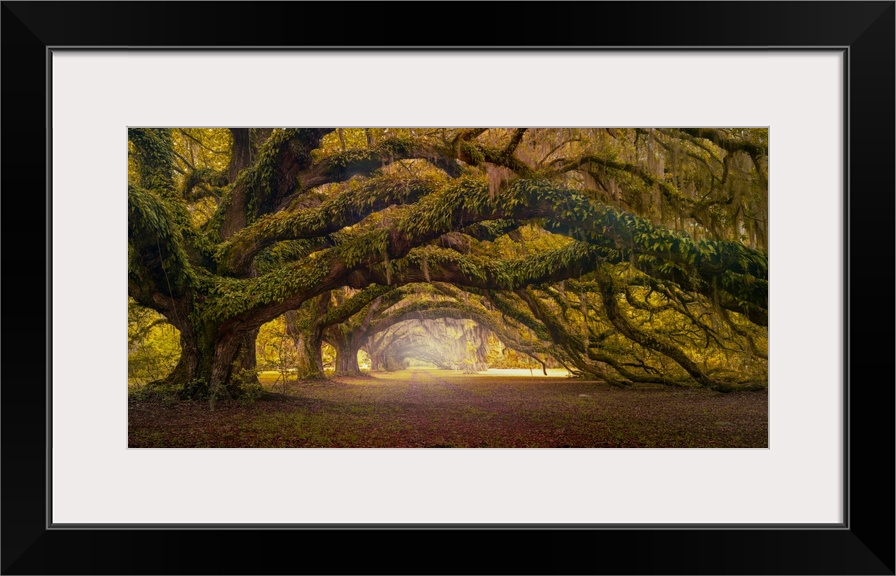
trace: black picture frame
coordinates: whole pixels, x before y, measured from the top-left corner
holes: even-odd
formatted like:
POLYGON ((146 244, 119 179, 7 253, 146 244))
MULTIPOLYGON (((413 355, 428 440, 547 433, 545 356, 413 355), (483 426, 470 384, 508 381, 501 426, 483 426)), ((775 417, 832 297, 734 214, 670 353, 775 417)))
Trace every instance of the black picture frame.
POLYGON ((2 427, 2 573, 9 574, 521 573, 708 574, 894 574, 894 371, 893 367, 894 159, 894 2, 602 2, 556 3, 2 2, 2 152, 3 302, 2 427), (462 48, 472 37, 476 47, 530 48, 773 49, 845 50, 847 65, 845 84, 846 254, 844 341, 846 397, 845 522, 842 526, 629 527, 584 530, 542 527, 477 529, 440 526, 370 530, 194 529, 60 529, 47 527, 47 388, 38 373, 48 360, 44 346, 50 329, 44 287, 49 287, 49 247, 43 217, 48 211, 48 51, 54 47, 110 48, 145 47, 388 47, 409 49, 462 48), (406 11, 422 23, 412 29, 404 24, 406 11), (329 553, 335 543, 341 554, 329 553))

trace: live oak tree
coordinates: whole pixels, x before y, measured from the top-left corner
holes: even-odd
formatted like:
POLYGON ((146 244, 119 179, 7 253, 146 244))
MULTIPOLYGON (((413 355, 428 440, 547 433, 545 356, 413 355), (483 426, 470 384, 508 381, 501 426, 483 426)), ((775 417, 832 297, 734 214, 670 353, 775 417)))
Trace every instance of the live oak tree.
POLYGON ((468 296, 444 295, 449 306, 431 297, 417 320, 464 317, 527 354, 549 354, 572 370, 624 386, 644 381, 725 389, 762 381, 767 343, 767 130, 755 129, 320 129, 133 129, 129 130, 128 291, 135 302, 164 316, 180 333, 181 356, 174 370, 161 383, 192 397, 239 396, 255 382, 256 338, 261 325, 294 310, 301 318, 291 328, 312 359, 305 372, 319 372, 320 342, 330 341, 349 372, 358 367, 349 359, 397 321, 403 307, 421 306, 436 285, 468 296))

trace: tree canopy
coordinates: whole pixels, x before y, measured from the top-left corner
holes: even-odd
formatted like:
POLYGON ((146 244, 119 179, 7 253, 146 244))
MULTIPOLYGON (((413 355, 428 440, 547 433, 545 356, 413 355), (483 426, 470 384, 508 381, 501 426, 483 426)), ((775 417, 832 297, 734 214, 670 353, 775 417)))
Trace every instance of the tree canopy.
MULTIPOLYGON (((255 383, 256 339, 261 326, 284 315, 288 332, 298 345, 301 374, 310 377, 322 375, 321 342, 335 347, 338 371, 358 371, 357 351, 366 350, 375 369, 386 369, 410 358, 482 370, 495 343, 543 366, 555 365, 620 386, 649 383, 728 390, 766 385, 768 296, 767 209, 767 130, 706 128, 304 128, 129 129, 129 134, 128 291, 134 305, 154 311, 179 331, 181 353, 174 369, 160 382, 187 397, 238 397, 255 383), (433 342, 463 341, 454 353, 433 353, 433 342)), ((135 314, 134 333, 149 329, 154 319, 135 314)))

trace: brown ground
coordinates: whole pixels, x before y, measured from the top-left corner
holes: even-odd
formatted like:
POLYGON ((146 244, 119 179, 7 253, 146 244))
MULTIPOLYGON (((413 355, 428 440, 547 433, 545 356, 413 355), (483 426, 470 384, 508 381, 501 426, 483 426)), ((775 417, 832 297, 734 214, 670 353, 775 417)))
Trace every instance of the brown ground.
POLYGON ((704 390, 646 387, 622 390, 603 384, 572 379, 520 376, 465 375, 450 371, 414 369, 393 373, 379 373, 371 377, 341 377, 319 382, 294 382, 283 391, 282 382, 273 388, 276 392, 250 405, 233 402, 218 403, 213 411, 204 403, 129 400, 129 447, 488 447, 492 448, 625 447, 768 447, 768 392, 739 392, 724 394, 704 390))

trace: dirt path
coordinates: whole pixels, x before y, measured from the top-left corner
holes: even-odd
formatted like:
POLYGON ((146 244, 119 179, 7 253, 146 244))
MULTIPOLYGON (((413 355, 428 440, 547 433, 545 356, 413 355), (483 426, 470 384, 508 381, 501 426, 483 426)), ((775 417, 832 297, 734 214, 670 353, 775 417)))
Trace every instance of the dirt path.
MULTIPOLYGON (((436 391, 440 393, 448 392, 457 400, 466 399, 471 401, 477 396, 468 390, 443 377, 437 376, 438 372, 433 370, 416 369, 410 371, 410 386, 419 399, 424 399, 431 395, 432 392, 436 391)), ((443 371, 455 376, 458 374, 451 371, 443 371)), ((465 375, 468 377, 476 377, 479 375, 465 375)))
POLYGON ((276 395, 248 406, 237 403, 223 403, 210 413, 206 403, 180 403, 173 405, 131 400, 129 407, 129 446, 204 447, 712 447, 767 447, 768 411, 767 392, 717 393, 703 390, 650 387, 622 390, 593 382, 553 377, 485 374, 465 375, 455 371, 416 369, 357 378, 343 377, 315 383, 290 383, 286 395, 276 395))

